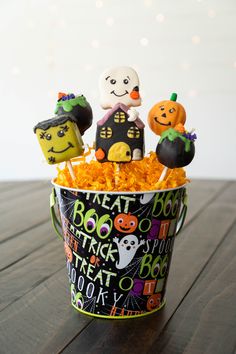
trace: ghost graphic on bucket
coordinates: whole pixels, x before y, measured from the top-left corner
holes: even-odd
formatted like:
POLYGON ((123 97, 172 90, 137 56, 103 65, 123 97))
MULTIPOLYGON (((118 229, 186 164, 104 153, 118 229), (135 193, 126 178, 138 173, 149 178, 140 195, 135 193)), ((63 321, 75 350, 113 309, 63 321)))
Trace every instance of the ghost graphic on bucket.
POLYGON ((119 261, 116 262, 116 268, 118 269, 122 269, 126 267, 132 260, 134 257, 136 252, 140 246, 145 244, 145 243, 144 239, 139 242, 138 238, 134 235, 130 234, 125 236, 120 240, 116 237, 115 236, 114 241, 117 245, 119 254, 119 261))

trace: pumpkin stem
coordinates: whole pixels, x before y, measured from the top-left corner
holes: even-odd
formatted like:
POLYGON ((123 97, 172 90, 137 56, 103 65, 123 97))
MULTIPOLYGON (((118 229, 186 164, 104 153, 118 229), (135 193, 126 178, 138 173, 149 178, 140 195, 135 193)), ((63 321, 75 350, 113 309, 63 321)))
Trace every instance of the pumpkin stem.
POLYGON ((170 99, 172 101, 176 101, 177 99, 177 93, 172 93, 170 99))

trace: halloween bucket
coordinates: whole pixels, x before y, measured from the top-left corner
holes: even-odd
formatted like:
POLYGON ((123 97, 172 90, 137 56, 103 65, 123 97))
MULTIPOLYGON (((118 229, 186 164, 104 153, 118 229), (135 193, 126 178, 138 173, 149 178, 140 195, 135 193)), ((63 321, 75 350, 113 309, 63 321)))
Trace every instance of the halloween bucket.
POLYGON ((113 319, 130 318, 148 315, 162 308, 165 303, 165 292, 175 238, 182 226, 186 215, 186 190, 184 186, 175 189, 144 192, 111 192, 83 191, 59 186, 53 182, 54 187, 51 196, 51 213, 53 224, 59 236, 63 237, 69 279, 72 305, 80 312, 93 316, 113 319), (56 216, 56 203, 59 207, 60 221, 56 216))

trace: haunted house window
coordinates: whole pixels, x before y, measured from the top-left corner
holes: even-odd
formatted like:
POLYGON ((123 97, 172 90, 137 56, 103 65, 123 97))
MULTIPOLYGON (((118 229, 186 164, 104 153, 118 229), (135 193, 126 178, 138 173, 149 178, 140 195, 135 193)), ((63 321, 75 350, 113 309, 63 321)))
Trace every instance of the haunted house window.
POLYGON ((114 122, 117 123, 124 123, 126 120, 125 113, 121 111, 120 111, 116 112, 116 113, 114 117, 114 122))
POLYGON ((100 137, 103 138, 111 138, 112 136, 112 129, 109 127, 103 127, 100 132, 100 137))
POLYGON ((128 130, 127 135, 129 138, 140 138, 140 129, 139 131, 138 127, 134 126, 135 127, 132 127, 128 130))

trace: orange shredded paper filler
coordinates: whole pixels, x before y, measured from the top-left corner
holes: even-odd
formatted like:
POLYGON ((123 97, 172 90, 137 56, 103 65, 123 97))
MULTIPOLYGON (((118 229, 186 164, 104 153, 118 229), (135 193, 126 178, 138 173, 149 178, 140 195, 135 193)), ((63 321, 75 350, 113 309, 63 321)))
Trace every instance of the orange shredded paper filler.
MULTIPOLYGON (((94 160, 85 163, 85 159, 78 164, 73 164, 73 168, 76 179, 72 180, 71 176, 67 167, 63 169, 58 168, 58 175, 54 182, 62 186, 84 190, 109 191, 145 191, 174 188, 184 185, 189 181, 183 168, 168 169, 168 171, 164 181, 158 182, 160 176, 164 167, 157 159, 155 152, 150 152, 148 156, 139 161, 132 161, 129 163, 115 163, 109 162, 101 163, 94 160)), ((77 160, 72 158, 72 162, 77 160)))

